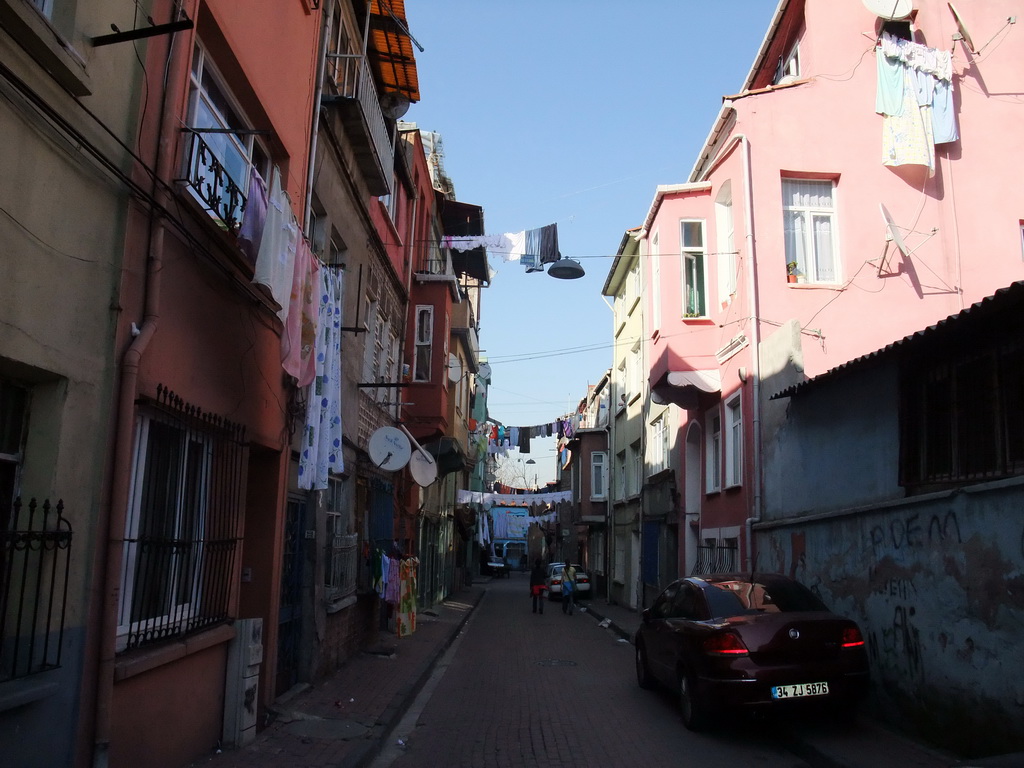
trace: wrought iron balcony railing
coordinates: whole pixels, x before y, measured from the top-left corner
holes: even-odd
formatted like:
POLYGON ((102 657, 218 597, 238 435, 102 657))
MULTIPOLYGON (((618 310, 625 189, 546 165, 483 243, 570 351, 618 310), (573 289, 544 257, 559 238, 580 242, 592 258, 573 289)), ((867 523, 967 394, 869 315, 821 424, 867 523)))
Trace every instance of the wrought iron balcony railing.
POLYGON ((72 531, 70 524, 63 516, 63 500, 52 506, 47 499, 40 506, 33 497, 25 509, 19 497, 14 502, 10 528, 0 529, 0 682, 23 677, 60 667, 67 599, 72 531))
POLYGON ((222 222, 229 231, 235 232, 240 224, 245 207, 246 199, 240 187, 227 171, 200 133, 192 131, 188 133, 188 144, 187 151, 188 161, 186 181, 194 193, 222 222))

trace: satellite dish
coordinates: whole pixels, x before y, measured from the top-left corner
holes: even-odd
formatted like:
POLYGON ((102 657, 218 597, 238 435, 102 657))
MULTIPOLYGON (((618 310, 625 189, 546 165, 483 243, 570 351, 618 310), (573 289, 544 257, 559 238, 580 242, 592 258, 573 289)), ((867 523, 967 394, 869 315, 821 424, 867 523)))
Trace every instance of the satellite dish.
POLYGON ((450 382, 454 383, 460 380, 462 376, 462 364, 458 357, 454 353, 450 353, 448 360, 448 378, 450 382))
POLYGON ((572 453, 571 449, 567 448, 563 448, 560 453, 561 466, 562 470, 567 470, 571 464, 572 458, 572 453))
POLYGON ((485 380, 489 380, 492 372, 491 366, 485 362, 479 365, 477 375, 485 380))
POLYGON ((378 468, 390 471, 402 469, 409 463, 411 452, 411 445, 405 434, 397 428, 385 426, 378 429, 370 437, 368 443, 368 452, 372 461, 378 468))
POLYGON ((888 235, 887 239, 891 239, 900 251, 905 257, 909 257, 911 252, 902 237, 884 204, 880 203, 880 209, 887 228, 888 235))
POLYGON ((977 53, 971 37, 961 16, 951 1, 947 4, 954 17, 958 30, 958 35, 954 35, 954 40, 958 39, 962 40, 967 49, 973 54, 977 53))
POLYGON ((438 471, 437 464, 433 457, 424 451, 420 450, 416 450, 412 455, 408 465, 414 481, 421 487, 426 487, 430 485, 437 479, 438 471))
POLYGON ((903 19, 909 16, 913 10, 912 5, 912 0, 862 0, 863 5, 875 15, 886 20, 896 20, 903 19))

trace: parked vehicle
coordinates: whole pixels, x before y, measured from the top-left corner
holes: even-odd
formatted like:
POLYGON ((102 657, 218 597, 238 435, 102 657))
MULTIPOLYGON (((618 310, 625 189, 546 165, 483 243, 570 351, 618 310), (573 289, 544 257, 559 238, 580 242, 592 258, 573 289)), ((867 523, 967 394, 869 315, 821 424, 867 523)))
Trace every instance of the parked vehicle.
POLYGON ((678 690, 683 723, 692 731, 710 727, 717 713, 738 708, 780 709, 803 705, 817 707, 825 703, 841 711, 853 709, 868 687, 868 660, 863 635, 855 622, 834 614, 806 587, 782 575, 728 573, 685 578, 671 583, 642 615, 642 623, 634 638, 636 672, 639 685, 647 689, 659 684, 678 690))
MULTIPOLYGON (((562 588, 562 572, 566 563, 549 563, 546 578, 546 585, 549 599, 561 598, 562 588)), ((577 591, 575 596, 576 600, 589 597, 591 588, 589 576, 580 564, 572 564, 576 571, 576 585, 577 591)))

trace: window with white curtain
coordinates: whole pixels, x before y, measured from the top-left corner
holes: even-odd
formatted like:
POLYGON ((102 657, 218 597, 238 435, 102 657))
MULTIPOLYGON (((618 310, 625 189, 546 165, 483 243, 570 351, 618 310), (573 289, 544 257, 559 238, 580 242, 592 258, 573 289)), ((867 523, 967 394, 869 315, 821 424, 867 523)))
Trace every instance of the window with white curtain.
POLYGON ((735 396, 725 404, 726 420, 726 439, 725 465, 726 487, 739 486, 742 482, 742 464, 743 442, 741 402, 740 395, 735 396))
POLYGON ((630 464, 628 483, 628 494, 630 496, 639 494, 642 486, 643 478, 642 474, 643 458, 639 439, 631 445, 629 450, 630 464))
POLYGON ((820 283, 836 283, 840 280, 837 247, 835 204, 835 186, 833 181, 783 178, 782 183, 786 263, 788 273, 797 275, 799 282, 820 283))
POLYGON ((681 220, 680 225, 680 236, 682 265, 683 317, 690 318, 706 317, 708 310, 706 296, 705 262, 706 258, 704 228, 704 220, 681 220))

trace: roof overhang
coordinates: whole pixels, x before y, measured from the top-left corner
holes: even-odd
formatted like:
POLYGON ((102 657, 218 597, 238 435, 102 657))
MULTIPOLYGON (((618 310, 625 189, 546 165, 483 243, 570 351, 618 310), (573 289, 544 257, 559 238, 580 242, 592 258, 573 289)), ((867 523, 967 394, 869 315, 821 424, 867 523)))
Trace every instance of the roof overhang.
POLYGON ((721 393, 721 378, 719 370, 680 370, 667 372, 657 381, 651 384, 651 399, 658 404, 673 404, 688 410, 695 410, 701 407, 702 401, 712 397, 717 400, 721 393))

